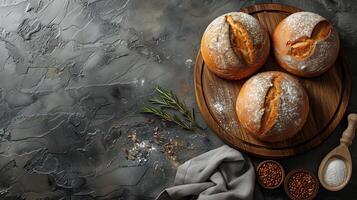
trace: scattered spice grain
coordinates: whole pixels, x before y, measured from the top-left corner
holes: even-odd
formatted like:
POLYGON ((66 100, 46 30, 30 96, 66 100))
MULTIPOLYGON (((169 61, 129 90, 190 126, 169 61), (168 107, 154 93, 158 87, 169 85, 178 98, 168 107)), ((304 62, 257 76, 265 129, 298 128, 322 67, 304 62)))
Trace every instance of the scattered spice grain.
POLYGON ((278 187, 282 182, 284 174, 282 166, 277 163, 276 161, 268 160, 269 161, 265 161, 260 164, 257 169, 258 180, 261 185, 266 188, 270 188, 272 189, 278 187))
POLYGON ((306 171, 296 171, 291 174, 291 176, 287 176, 287 190, 288 194, 292 199, 297 200, 302 200, 311 199, 315 196, 318 189, 318 183, 316 178, 310 173, 306 171))

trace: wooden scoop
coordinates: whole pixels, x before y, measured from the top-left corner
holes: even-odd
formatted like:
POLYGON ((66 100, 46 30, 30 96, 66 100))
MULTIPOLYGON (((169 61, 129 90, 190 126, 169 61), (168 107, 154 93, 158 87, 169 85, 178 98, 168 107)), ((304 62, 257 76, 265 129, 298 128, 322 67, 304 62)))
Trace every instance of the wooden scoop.
POLYGON ((357 124, 357 114, 352 113, 348 115, 348 126, 343 133, 341 138, 340 141, 340 145, 338 146, 327 154, 321 162, 319 168, 318 175, 321 185, 326 189, 330 191, 338 191, 344 188, 348 183, 351 177, 352 171, 352 162, 351 155, 348 148, 352 143, 352 141, 355 135, 355 132, 357 124), (334 159, 335 158, 340 159, 345 162, 347 169, 347 176, 342 184, 341 184, 337 186, 328 185, 328 184, 324 182, 324 174, 326 166, 328 163, 330 159, 334 159))

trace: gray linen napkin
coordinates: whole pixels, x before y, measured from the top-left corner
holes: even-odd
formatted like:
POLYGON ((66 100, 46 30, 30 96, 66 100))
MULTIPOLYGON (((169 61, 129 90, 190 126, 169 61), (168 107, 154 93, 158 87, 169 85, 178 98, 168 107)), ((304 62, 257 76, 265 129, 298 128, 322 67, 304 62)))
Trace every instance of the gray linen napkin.
POLYGON ((174 186, 166 189, 155 199, 158 200, 184 200, 188 199, 207 200, 249 200, 253 199, 255 182, 255 171, 253 166, 249 159, 244 157, 240 152, 226 145, 205 153, 189 160, 179 166, 176 174, 174 186))

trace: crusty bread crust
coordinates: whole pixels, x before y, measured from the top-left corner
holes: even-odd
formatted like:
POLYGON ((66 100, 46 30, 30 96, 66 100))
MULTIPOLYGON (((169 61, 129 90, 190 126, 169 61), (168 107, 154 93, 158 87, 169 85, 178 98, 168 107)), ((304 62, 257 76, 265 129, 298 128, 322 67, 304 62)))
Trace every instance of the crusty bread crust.
POLYGON ((308 12, 298 12, 289 16, 280 22, 274 32, 272 40, 274 52, 278 64, 291 73, 303 77, 312 77, 320 75, 329 69, 335 62, 338 56, 340 44, 339 38, 337 33, 330 23, 324 18, 314 13, 308 12))
POLYGON ((204 33, 201 42, 201 54, 209 70, 221 77, 226 79, 237 80, 250 76, 263 66, 269 55, 270 47, 270 43, 268 34, 264 27, 260 24, 258 20, 248 14, 239 12, 231 12, 223 15, 213 20, 204 33))
POLYGON ((296 135, 306 122, 309 111, 309 103, 307 93, 297 79, 283 72, 272 71, 260 73, 252 77, 244 84, 239 93, 236 104, 236 111, 240 124, 255 137, 266 142, 279 142, 291 138, 296 135))

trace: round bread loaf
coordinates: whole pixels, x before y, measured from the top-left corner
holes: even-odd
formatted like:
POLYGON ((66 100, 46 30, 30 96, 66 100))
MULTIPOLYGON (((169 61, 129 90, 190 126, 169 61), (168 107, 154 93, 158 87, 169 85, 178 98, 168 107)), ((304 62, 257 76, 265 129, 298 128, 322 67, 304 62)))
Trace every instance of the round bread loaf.
POLYGON ((268 34, 264 27, 252 16, 248 14, 240 12, 231 12, 218 17, 209 24, 203 35, 201 43, 201 51, 203 59, 208 67, 209 70, 222 78, 236 80, 249 76, 258 70, 264 64, 268 57, 270 48, 270 43, 268 34))
POLYGON ((306 121, 309 111, 309 104, 308 97, 303 87, 296 78, 282 72, 272 71, 257 74, 245 82, 239 93, 236 104, 236 110, 239 121, 243 127, 257 138, 263 141, 270 142, 279 142, 292 137, 302 128, 306 121))
POLYGON ((296 75, 306 77, 312 77, 317 76, 325 72, 333 65, 337 58, 340 44, 338 35, 330 23, 324 18, 317 14, 309 12, 299 12, 292 14, 280 22, 274 32, 273 37, 273 45, 275 57, 280 65, 288 71, 296 75))

